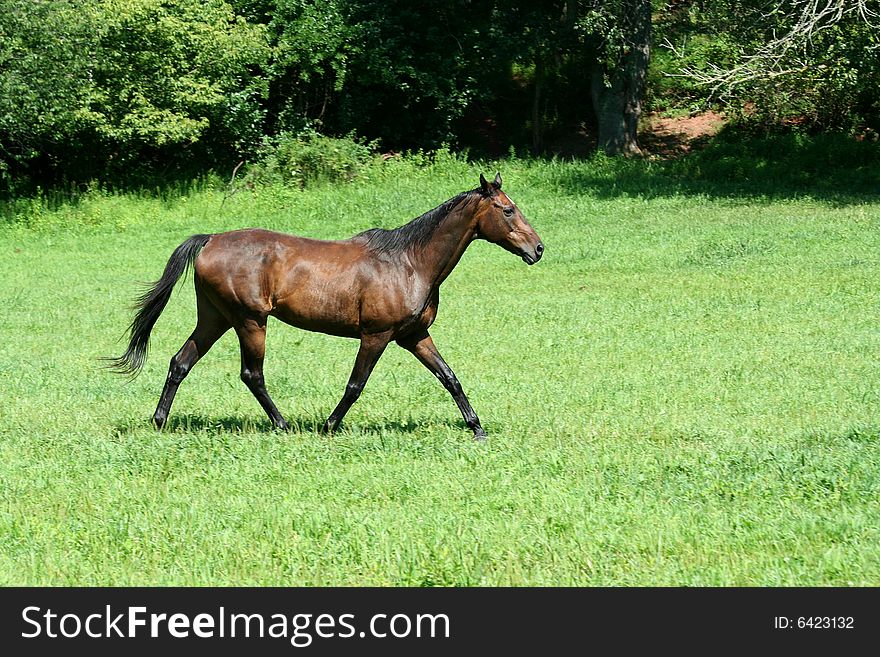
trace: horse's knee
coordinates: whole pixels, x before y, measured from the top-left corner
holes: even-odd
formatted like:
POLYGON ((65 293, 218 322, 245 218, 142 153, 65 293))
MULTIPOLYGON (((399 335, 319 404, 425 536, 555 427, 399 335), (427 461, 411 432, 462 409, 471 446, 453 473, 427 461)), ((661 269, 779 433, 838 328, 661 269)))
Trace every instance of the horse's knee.
POLYGON ((243 368, 240 373, 240 377, 243 383, 249 388, 260 387, 264 387, 264 378, 261 372, 243 368))

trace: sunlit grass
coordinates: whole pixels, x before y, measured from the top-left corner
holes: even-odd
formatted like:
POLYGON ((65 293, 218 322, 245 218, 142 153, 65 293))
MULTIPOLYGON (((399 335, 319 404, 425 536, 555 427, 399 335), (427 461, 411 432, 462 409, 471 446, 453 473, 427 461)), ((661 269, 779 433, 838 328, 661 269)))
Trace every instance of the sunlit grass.
POLYGON ((534 268, 489 243, 475 243, 443 288, 434 337, 490 433, 486 444, 474 444, 447 392, 409 354, 390 347, 339 433, 330 440, 314 432, 341 396, 358 344, 270 323, 266 367, 268 388, 295 431, 276 434, 238 377, 238 348, 232 333, 224 337, 181 387, 167 430, 159 434, 148 424, 171 357, 195 322, 191 281, 180 286, 154 331, 150 357, 142 377, 129 384, 100 369, 97 357, 119 354, 138 282, 156 280, 172 250, 191 233, 260 226, 323 238, 344 237, 374 225, 395 226, 476 184, 478 168, 453 159, 429 168, 399 164, 371 180, 307 190, 243 190, 230 197, 209 188, 166 200, 97 193, 53 209, 36 203, 0 232, 0 381, 0 584, 761 585, 880 584, 880 287, 880 202, 828 201, 796 195, 744 196, 667 188, 662 176, 643 194, 615 187, 599 164, 502 163, 505 187, 547 243, 546 257, 534 268))

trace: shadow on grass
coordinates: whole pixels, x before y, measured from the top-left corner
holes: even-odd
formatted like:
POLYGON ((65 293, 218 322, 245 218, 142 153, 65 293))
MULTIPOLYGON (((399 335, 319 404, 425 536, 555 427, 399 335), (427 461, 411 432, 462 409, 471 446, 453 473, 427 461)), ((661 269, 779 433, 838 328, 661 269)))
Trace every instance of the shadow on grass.
POLYGON ((806 434, 806 438, 811 442, 819 443, 838 444, 845 442, 871 444, 880 442, 880 425, 860 425, 843 430, 839 432, 824 433, 816 432, 810 432, 806 434))
POLYGON ((597 157, 591 160, 555 168, 552 181, 563 192, 613 198, 625 195, 648 198, 679 195, 776 200, 808 198, 843 205, 880 200, 880 143, 861 141, 842 135, 821 135, 813 137, 801 134, 788 134, 759 138, 747 138, 730 131, 723 132, 688 155, 668 160, 652 160, 597 157))
MULTIPOLYGON (((205 432, 215 436, 224 433, 276 433, 283 436, 287 432, 276 429, 268 419, 257 419, 231 416, 219 417, 211 417, 200 415, 171 416, 161 432, 166 433, 205 432)), ((451 420, 418 422, 410 417, 404 422, 390 420, 377 422, 353 422, 349 424, 343 423, 336 433, 368 433, 391 432, 403 434, 414 434, 417 430, 436 425, 457 429, 466 430, 465 422, 451 420)), ((315 433, 323 436, 321 429, 325 420, 312 417, 287 418, 292 433, 315 433)), ((117 425, 115 429, 118 434, 125 435, 141 431, 146 428, 152 428, 152 424, 148 421, 142 422, 130 422, 117 425)))
POLYGON ((167 203, 173 203, 182 197, 186 197, 210 190, 220 190, 225 188, 224 183, 211 173, 186 180, 169 180, 156 182, 155 186, 133 184, 128 186, 111 184, 82 186, 74 184, 59 184, 45 188, 38 185, 34 186, 27 185, 12 191, 0 189, 0 224, 10 224, 21 223, 28 225, 40 220, 41 215, 48 212, 55 212, 65 207, 73 209, 80 208, 86 200, 93 200, 121 195, 142 200, 149 199, 157 199, 167 203))

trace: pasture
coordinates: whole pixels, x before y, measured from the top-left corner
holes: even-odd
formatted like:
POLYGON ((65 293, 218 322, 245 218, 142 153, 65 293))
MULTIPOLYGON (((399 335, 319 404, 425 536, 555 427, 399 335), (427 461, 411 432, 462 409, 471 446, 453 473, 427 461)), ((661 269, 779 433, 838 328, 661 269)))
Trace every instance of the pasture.
POLYGON ((770 183, 760 188, 681 181, 652 163, 508 161, 482 167, 447 156, 434 163, 391 162, 365 180, 305 189, 242 189, 230 197, 209 184, 162 195, 90 193, 74 202, 23 201, 7 207, 0 240, 0 585, 878 585, 880 576, 880 203, 876 196, 813 194, 770 183), (505 187, 546 243, 545 259, 533 267, 485 241, 473 244, 443 287, 433 337, 457 375, 490 437, 475 444, 447 392, 409 353, 390 345, 339 432, 329 439, 315 432, 342 395, 358 344, 269 322, 265 368, 268 389, 294 430, 276 433, 239 377, 238 343, 229 332, 183 382, 163 433, 149 426, 169 361, 195 324, 191 276, 181 283, 154 330, 149 359, 141 376, 130 383, 101 369, 98 357, 120 354, 138 283, 157 279, 172 250, 190 234, 257 226, 319 238, 344 238, 372 226, 398 226, 498 170, 505 187))

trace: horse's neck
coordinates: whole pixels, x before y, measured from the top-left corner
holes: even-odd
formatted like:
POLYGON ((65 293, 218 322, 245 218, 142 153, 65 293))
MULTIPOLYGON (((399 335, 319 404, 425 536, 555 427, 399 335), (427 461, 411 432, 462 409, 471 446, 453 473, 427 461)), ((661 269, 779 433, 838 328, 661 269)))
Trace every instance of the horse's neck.
POLYGON ((467 247, 474 240, 476 220, 473 205, 465 204, 453 210, 436 229, 430 241, 416 253, 411 256, 424 280, 435 290, 449 275, 458 263, 467 247))

